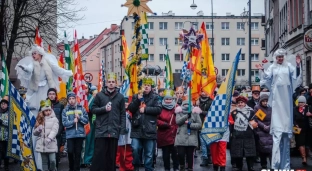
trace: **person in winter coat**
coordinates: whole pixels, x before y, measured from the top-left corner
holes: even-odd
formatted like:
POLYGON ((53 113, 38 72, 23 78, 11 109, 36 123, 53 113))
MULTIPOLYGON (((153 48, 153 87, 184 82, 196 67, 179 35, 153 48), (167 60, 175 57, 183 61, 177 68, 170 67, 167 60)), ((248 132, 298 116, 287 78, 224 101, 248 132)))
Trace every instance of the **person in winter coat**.
POLYGON ((5 96, 1 99, 0 104, 0 145, 1 155, 0 162, 1 162, 3 158, 4 162, 4 170, 7 171, 9 170, 9 158, 7 157, 6 156, 8 140, 8 136, 9 130, 8 131, 9 121, 9 115, 8 104, 9 106, 8 96, 5 96))
POLYGON ((125 101, 126 117, 126 129, 128 133, 124 135, 120 135, 119 137, 118 144, 118 149, 119 155, 116 157, 120 158, 118 160, 120 164, 119 167, 119 171, 132 171, 134 168, 132 163, 133 159, 132 155, 131 140, 130 136, 131 130, 131 121, 132 115, 127 109, 129 104, 128 101, 129 100, 128 97, 124 97, 125 101))
POLYGON ((270 133, 270 126, 271 122, 272 108, 268 106, 268 100, 269 96, 266 94, 262 94, 260 97, 259 104, 255 106, 254 111, 256 114, 260 110, 266 115, 262 121, 260 117, 255 116, 258 127, 255 131, 259 138, 259 141, 257 145, 258 150, 260 158, 260 161, 262 169, 268 169, 267 164, 267 159, 268 157, 271 162, 272 153, 273 139, 271 134, 270 133))
MULTIPOLYGON (((235 90, 232 96, 231 104, 230 113, 235 110, 236 110, 237 106, 237 102, 236 101, 237 97, 239 97, 239 91, 237 90, 235 90)), ((230 131, 230 138, 228 143, 227 144, 228 149, 230 149, 231 145, 231 143, 233 136, 232 137, 233 133, 232 135, 233 131, 233 126, 234 122, 230 122, 230 125, 232 126, 229 127, 230 131)), ((232 168, 236 168, 236 164, 235 160, 231 155, 231 162, 232 168)), ((230 114, 229 119, 230 117, 233 121, 233 119, 230 114)))
POLYGON ((298 101, 298 106, 294 108, 294 126, 301 129, 301 130, 298 135, 295 132, 295 139, 297 147, 299 147, 299 149, 302 159, 302 163, 303 165, 307 165, 307 158, 311 141, 312 140, 311 136, 312 136, 309 122, 309 118, 311 118, 312 116, 312 112, 311 114, 312 107, 306 105, 306 98, 303 96, 299 96, 298 101))
POLYGON ((186 98, 186 96, 184 94, 184 90, 183 86, 179 86, 181 87, 177 87, 175 93, 177 100, 177 105, 178 103, 179 107, 186 98))
POLYGON ((234 122, 232 136, 231 148, 230 153, 233 158, 236 162, 236 167, 237 167, 239 171, 242 171, 243 165, 243 158, 246 157, 248 171, 254 171, 253 166, 254 158, 256 155, 256 149, 254 136, 253 129, 257 127, 257 123, 253 121, 254 111, 250 107, 246 105, 248 99, 244 96, 240 96, 236 99, 237 103, 237 109, 231 112, 231 117, 233 118, 234 122))
POLYGON ((36 142, 36 146, 35 151, 41 153, 43 171, 47 171, 50 170, 55 171, 57 170, 56 165, 56 154, 58 151, 58 149, 56 137, 58 133, 59 129, 59 122, 55 115, 54 111, 52 110, 51 105, 52 105, 50 100, 44 100, 40 102, 40 106, 41 110, 37 116, 38 117, 33 134, 38 137, 36 142), (38 119, 41 117, 42 119, 38 119), (40 121, 41 120, 41 122, 37 122, 40 121))
POLYGON ((124 97, 119 91, 116 87, 117 82, 115 73, 109 73, 107 77, 106 86, 95 96, 94 101, 92 107, 92 113, 96 115, 95 126, 95 149, 90 170, 91 171, 103 171, 101 170, 110 171, 115 171, 116 157, 118 142, 119 135, 124 135, 128 133, 126 129, 126 119, 125 102, 124 97))
POLYGON ((187 162, 188 166, 188 170, 191 171, 193 170, 193 165, 194 151, 195 149, 198 145, 198 130, 200 130, 202 125, 201 120, 199 115, 202 111, 198 107, 194 107, 190 113, 189 110, 189 104, 188 100, 186 100, 182 102, 182 106, 180 106, 175 109, 176 117, 176 122, 178 126, 177 134, 176 136, 174 145, 177 147, 180 166, 180 171, 185 171, 186 167, 185 166, 185 161, 188 161, 187 162), (186 160, 185 160, 185 156, 186 156, 186 160))
POLYGON ((143 92, 133 96, 132 102, 129 104, 128 109, 133 115, 132 120, 132 125, 131 135, 132 141, 131 145, 133 154, 133 160, 134 170, 138 171, 141 163, 141 157, 140 153, 142 148, 144 149, 144 166, 146 171, 153 171, 153 156, 155 153, 155 142, 157 138, 157 116, 160 115, 162 108, 157 95, 151 91, 151 87, 153 84, 153 80, 150 78, 143 78, 143 92))
POLYGON ((310 86, 309 87, 307 92, 305 96, 307 101, 307 104, 311 106, 312 106, 312 83, 308 85, 310 86))
POLYGON ((83 141, 84 140, 86 135, 84 127, 84 125, 88 124, 88 115, 85 108, 82 106, 77 104, 76 100, 76 96, 74 92, 70 92, 68 93, 67 94, 67 98, 68 104, 64 109, 62 113, 62 120, 63 124, 66 129, 66 133, 67 145, 68 155, 69 167, 70 171, 80 171, 81 153, 82 149, 83 141))
POLYGON ((158 148, 162 148, 162 154, 164 165, 165 171, 170 171, 170 155, 173 162, 173 167, 174 171, 178 170, 179 168, 179 164, 178 160, 177 151, 174 145, 177 130, 176 117, 174 112, 175 110, 176 103, 173 99, 173 94, 175 93, 171 90, 165 90, 164 93, 164 97, 162 103, 162 110, 160 115, 158 116, 157 121, 158 130, 157 131, 157 142, 158 148))

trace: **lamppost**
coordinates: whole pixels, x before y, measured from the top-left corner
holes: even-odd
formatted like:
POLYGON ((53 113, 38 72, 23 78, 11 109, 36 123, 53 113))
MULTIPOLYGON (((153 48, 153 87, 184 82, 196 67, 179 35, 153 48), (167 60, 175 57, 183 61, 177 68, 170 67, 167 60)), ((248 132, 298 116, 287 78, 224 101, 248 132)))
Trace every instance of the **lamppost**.
POLYGON ((190 6, 191 9, 195 10, 197 7, 197 6, 194 2, 194 0, 193 1, 193 2, 190 6))
POLYGON ((120 62, 120 80, 121 84, 123 84, 122 73, 122 59, 120 62))
POLYGON ((213 0, 211 0, 211 9, 212 13, 211 13, 212 27, 212 45, 211 43, 212 47, 212 56, 214 62, 214 22, 213 18, 214 20, 213 7, 213 0))

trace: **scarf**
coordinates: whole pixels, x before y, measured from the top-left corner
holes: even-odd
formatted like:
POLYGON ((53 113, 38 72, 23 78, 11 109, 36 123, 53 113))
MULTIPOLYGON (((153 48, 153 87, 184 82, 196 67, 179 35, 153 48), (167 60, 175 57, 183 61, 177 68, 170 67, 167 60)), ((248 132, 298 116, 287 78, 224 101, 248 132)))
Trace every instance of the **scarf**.
POLYGON ((173 99, 172 102, 169 104, 165 103, 163 99, 162 101, 162 107, 168 110, 170 110, 174 108, 175 106, 175 102, 173 99))
POLYGON ((207 97, 200 97, 200 102, 204 102, 208 101, 209 98, 207 97))
POLYGON ((305 107, 299 107, 299 112, 303 114, 305 113, 303 113, 305 109, 305 107))
POLYGON ((234 130, 241 131, 246 131, 249 125, 249 120, 251 108, 247 106, 241 109, 239 108, 235 109, 238 111, 237 112, 234 124, 234 130))

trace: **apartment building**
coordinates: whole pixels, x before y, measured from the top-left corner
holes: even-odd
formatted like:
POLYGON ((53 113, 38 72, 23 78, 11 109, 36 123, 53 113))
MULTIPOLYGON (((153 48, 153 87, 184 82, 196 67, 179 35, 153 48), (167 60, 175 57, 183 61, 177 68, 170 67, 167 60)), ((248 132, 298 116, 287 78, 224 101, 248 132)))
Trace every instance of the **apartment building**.
MULTIPOLYGON (((248 39, 248 26, 247 24, 248 18, 246 17, 232 15, 228 13, 224 16, 218 16, 214 13, 213 24, 211 16, 206 16, 200 11, 197 16, 175 16, 175 14, 171 12, 158 16, 148 16, 148 24, 149 28, 148 32, 149 36, 149 59, 147 63, 150 65, 157 65, 164 69, 165 67, 165 60, 166 44, 168 44, 172 68, 174 73, 180 73, 183 65, 184 52, 182 52, 182 61, 180 55, 180 51, 182 43, 179 39, 179 33, 183 29, 189 30, 192 22, 196 30, 201 26, 202 22, 205 23, 210 44, 214 46, 214 64, 218 71, 218 75, 225 77, 230 68, 235 57, 240 48, 242 49, 237 75, 237 83, 241 85, 247 85, 249 73, 248 62, 250 60, 252 61, 252 66, 251 71, 253 84, 256 84, 255 77, 259 74, 255 67, 255 64, 260 63, 263 58, 265 53, 264 48, 265 44, 264 33, 264 29, 261 25, 262 16, 258 14, 251 17, 251 43, 248 39), (250 42, 252 46, 251 49, 252 53, 250 59, 248 56, 248 46, 250 42), (214 38, 212 40, 212 29, 214 38)), ((132 39, 134 23, 132 18, 127 19, 123 18, 121 25, 121 29, 124 30, 128 45, 130 47, 132 39)))

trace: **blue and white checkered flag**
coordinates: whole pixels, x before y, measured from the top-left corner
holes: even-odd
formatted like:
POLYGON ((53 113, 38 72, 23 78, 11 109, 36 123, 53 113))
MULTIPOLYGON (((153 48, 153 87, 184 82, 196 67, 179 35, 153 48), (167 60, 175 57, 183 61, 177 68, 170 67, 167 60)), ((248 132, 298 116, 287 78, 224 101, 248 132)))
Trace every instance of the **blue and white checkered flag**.
POLYGON ((191 80, 191 76, 190 71, 191 70, 187 69, 188 62, 186 61, 185 60, 182 67, 182 71, 181 74, 180 79, 185 81, 186 82, 192 81, 191 80))
POLYGON ((125 96, 127 96, 128 88, 129 90, 130 84, 129 79, 126 79, 123 84, 119 91, 121 91, 119 92, 125 96))

